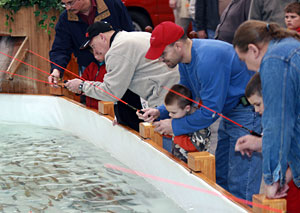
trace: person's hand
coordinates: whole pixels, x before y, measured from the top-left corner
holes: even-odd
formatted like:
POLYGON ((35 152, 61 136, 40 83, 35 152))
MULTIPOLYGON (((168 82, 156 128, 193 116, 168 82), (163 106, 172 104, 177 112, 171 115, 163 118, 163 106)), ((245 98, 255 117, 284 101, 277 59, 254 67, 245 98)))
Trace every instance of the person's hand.
POLYGON ((166 120, 162 120, 154 122, 153 124, 155 127, 155 131, 159 132, 160 134, 169 135, 173 134, 172 127, 172 119, 164 119, 166 120))
POLYGON ((251 135, 247 135, 240 137, 237 141, 235 147, 235 151, 240 151, 242 155, 246 155, 245 154, 249 157, 251 157, 253 151, 260 152, 261 152, 262 146, 262 138, 251 135))
POLYGON ((60 71, 57 69, 53 69, 53 71, 48 77, 48 82, 52 84, 51 86, 54 87, 58 87, 58 86, 57 84, 60 77, 60 71))
POLYGON ((268 198, 272 199, 276 199, 284 197, 287 195, 287 192, 289 188, 287 184, 286 184, 282 187, 280 189, 280 185, 279 182, 276 182, 271 185, 266 185, 265 188, 265 193, 267 197, 268 198))
POLYGON ((65 87, 70 91, 77 94, 79 94, 82 92, 79 89, 79 85, 81 84, 82 80, 77 78, 74 79, 70 80, 69 80, 65 83, 65 87))
POLYGON ((160 116, 160 113, 158 109, 150 108, 146 108, 148 109, 143 109, 140 111, 145 112, 143 114, 138 111, 136 113, 139 119, 146 121, 144 122, 149 122, 151 123, 160 116))
POLYGON ((177 8, 176 7, 176 5, 177 1, 175 0, 169 0, 169 7, 173 9, 177 8))
POLYGON ((119 124, 116 118, 114 118, 113 122, 112 120, 112 125, 115 126, 115 125, 119 125, 119 124))
POLYGON ((205 30, 201 30, 197 32, 198 38, 202 38, 203 39, 207 38, 207 36, 205 30))
POLYGON ((289 168, 291 167, 289 167, 286 172, 286 183, 288 184, 292 179, 293 178, 291 169, 289 168))

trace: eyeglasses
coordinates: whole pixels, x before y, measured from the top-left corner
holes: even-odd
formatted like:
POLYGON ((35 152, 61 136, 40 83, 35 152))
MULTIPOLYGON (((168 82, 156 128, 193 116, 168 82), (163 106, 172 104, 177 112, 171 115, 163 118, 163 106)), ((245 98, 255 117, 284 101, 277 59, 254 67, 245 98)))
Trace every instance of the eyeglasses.
POLYGON ((65 7, 71 7, 75 4, 77 0, 74 0, 69 2, 63 3, 62 2, 62 6, 65 7))

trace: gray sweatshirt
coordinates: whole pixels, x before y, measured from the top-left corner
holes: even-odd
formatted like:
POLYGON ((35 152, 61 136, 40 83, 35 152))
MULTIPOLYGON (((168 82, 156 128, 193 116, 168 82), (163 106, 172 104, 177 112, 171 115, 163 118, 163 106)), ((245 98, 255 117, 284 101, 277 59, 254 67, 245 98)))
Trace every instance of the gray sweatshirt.
POLYGON ((129 89, 147 101, 150 108, 151 107, 162 105, 167 92, 168 91, 161 86, 165 86, 169 88, 174 84, 179 83, 179 73, 177 67, 172 70, 169 69, 164 63, 157 60, 149 60, 144 57, 150 46, 150 38, 151 34, 146 32, 130 32, 120 31, 115 37, 108 52, 106 53, 105 60, 107 73, 105 74, 103 83, 99 82, 91 82, 98 87, 96 87, 87 82, 84 83, 83 88, 85 95, 97 99, 107 101, 118 101, 115 98, 105 93, 104 90, 121 99, 127 89, 129 89))

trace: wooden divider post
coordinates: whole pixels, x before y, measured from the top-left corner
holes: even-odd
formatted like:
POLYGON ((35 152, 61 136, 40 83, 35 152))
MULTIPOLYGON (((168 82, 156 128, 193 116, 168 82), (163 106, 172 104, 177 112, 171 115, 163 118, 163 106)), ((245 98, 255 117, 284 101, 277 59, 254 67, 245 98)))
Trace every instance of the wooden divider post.
POLYGON ((156 128, 152 125, 151 124, 150 133, 150 139, 154 141, 158 146, 163 147, 163 136, 159 133, 154 130, 156 128))
POLYGON ((151 123, 143 122, 141 122, 139 126, 139 130, 140 136, 144 138, 148 138, 155 142, 155 143, 161 147, 163 147, 163 136, 154 130, 155 128, 151 123))
POLYGON ((211 180, 215 182, 216 181, 215 162, 215 156, 211 154, 208 152, 189 152, 188 155, 188 167, 195 172, 201 172, 211 180))
POLYGON ((114 110, 114 102, 104 101, 98 101, 98 109, 99 113, 104 115, 108 115, 114 118, 115 117, 114 110))
POLYGON ((58 87, 54 87, 50 86, 50 94, 53 95, 59 96, 63 96, 63 87, 64 87, 63 83, 59 82, 58 85, 58 87))
POLYGON ((140 122, 139 125, 139 133, 142 138, 146 139, 150 139, 150 134, 152 126, 152 124, 147 122, 140 122))
POLYGON ((261 208, 254 204, 257 204, 269 207, 274 209, 281 210, 283 213, 286 212, 286 199, 269 199, 263 194, 256 194, 254 195, 253 196, 253 204, 254 202, 253 209, 253 213, 270 213, 274 212, 274 211, 267 209, 261 208))

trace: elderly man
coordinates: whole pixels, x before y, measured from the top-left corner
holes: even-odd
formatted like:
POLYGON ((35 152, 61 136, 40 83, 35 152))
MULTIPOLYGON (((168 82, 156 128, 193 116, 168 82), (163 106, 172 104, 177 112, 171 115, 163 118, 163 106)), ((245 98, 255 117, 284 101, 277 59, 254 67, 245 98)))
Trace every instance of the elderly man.
POLYGON ((86 35, 88 40, 82 44, 82 49, 91 48, 95 58, 99 61, 105 61, 107 72, 102 83, 100 82, 83 81, 79 79, 74 79, 67 82, 66 86, 71 92, 82 93, 93 98, 108 101, 116 101, 116 98, 106 93, 106 91, 120 99, 128 88, 132 91, 147 101, 150 107, 158 106, 163 103, 164 97, 167 92, 162 86, 171 86, 179 81, 179 75, 177 67, 171 71, 164 63, 157 60, 153 61, 145 58, 145 55, 150 46, 150 38, 151 34, 146 32, 130 32, 114 30, 110 24, 106 22, 96 22, 88 28, 86 35))
MULTIPOLYGON (((92 62, 97 62, 90 51, 86 50, 80 50, 80 45, 85 41, 85 32, 90 25, 97 21, 103 20, 108 22, 115 28, 130 31, 134 30, 131 19, 124 4, 119 0, 62 0, 62 4, 65 5, 66 10, 61 15, 55 29, 56 31, 55 39, 50 52, 50 60, 64 68, 66 67, 70 60, 71 55, 73 52, 77 60, 79 67, 79 74, 81 76, 86 67, 92 62)), ((138 127, 139 119, 133 119, 127 123, 123 122, 132 111, 126 106, 119 102, 115 107, 118 122, 122 123, 135 129, 138 127)), ((51 74, 48 78, 48 82, 56 84, 58 79, 63 76, 65 70, 51 63, 51 74)), ((140 97, 128 90, 122 98, 127 102, 136 107, 141 108, 140 97)), ((105 64, 101 65, 101 70, 105 69, 105 64)), ((81 102, 85 102, 83 96, 81 96, 81 102)))
MULTIPOLYGON (((260 119, 255 113, 252 106, 248 106, 246 103, 242 102, 245 88, 250 78, 255 73, 248 70, 245 64, 240 61, 232 46, 225 42, 213 40, 201 39, 189 39, 184 33, 183 29, 179 26, 171 22, 163 22, 153 30, 151 40, 151 46, 146 54, 146 58, 155 60, 159 58, 171 68, 179 64, 180 79, 180 83, 189 88, 192 92, 194 100, 201 100, 204 105, 217 112, 222 114, 250 129, 260 132, 260 119)), ((242 156, 234 150, 237 139, 247 133, 246 131, 229 121, 222 118, 218 132, 218 146, 216 152, 216 163, 217 183, 237 197, 248 200, 252 200, 252 195, 259 192, 262 174, 261 163, 261 157, 259 154, 250 158, 242 156)), ((161 106, 156 109, 145 109, 143 114, 138 117, 147 121, 152 121, 157 118, 165 120, 155 121, 156 130, 162 133, 168 134, 172 133, 176 136, 191 133, 210 126, 219 117, 203 107, 202 107, 190 115, 177 119, 168 119, 168 113, 165 106, 161 106)))
MULTIPOLYGON (((66 9, 61 15, 55 28, 56 32, 55 39, 53 43, 52 48, 49 54, 50 56, 50 60, 65 68, 69 62, 72 52, 74 54, 80 67, 83 71, 82 67, 87 67, 94 59, 93 55, 88 50, 80 51, 79 48, 82 43, 85 39, 85 33, 87 28, 96 21, 102 20, 111 23, 112 26, 117 29, 123 29, 129 31, 133 30, 132 22, 126 8, 120 0, 68 0, 62 0, 62 4, 65 5, 66 9)), ((51 63, 51 74, 48 79, 50 81, 56 83, 59 76, 63 76, 64 70, 51 63)))

